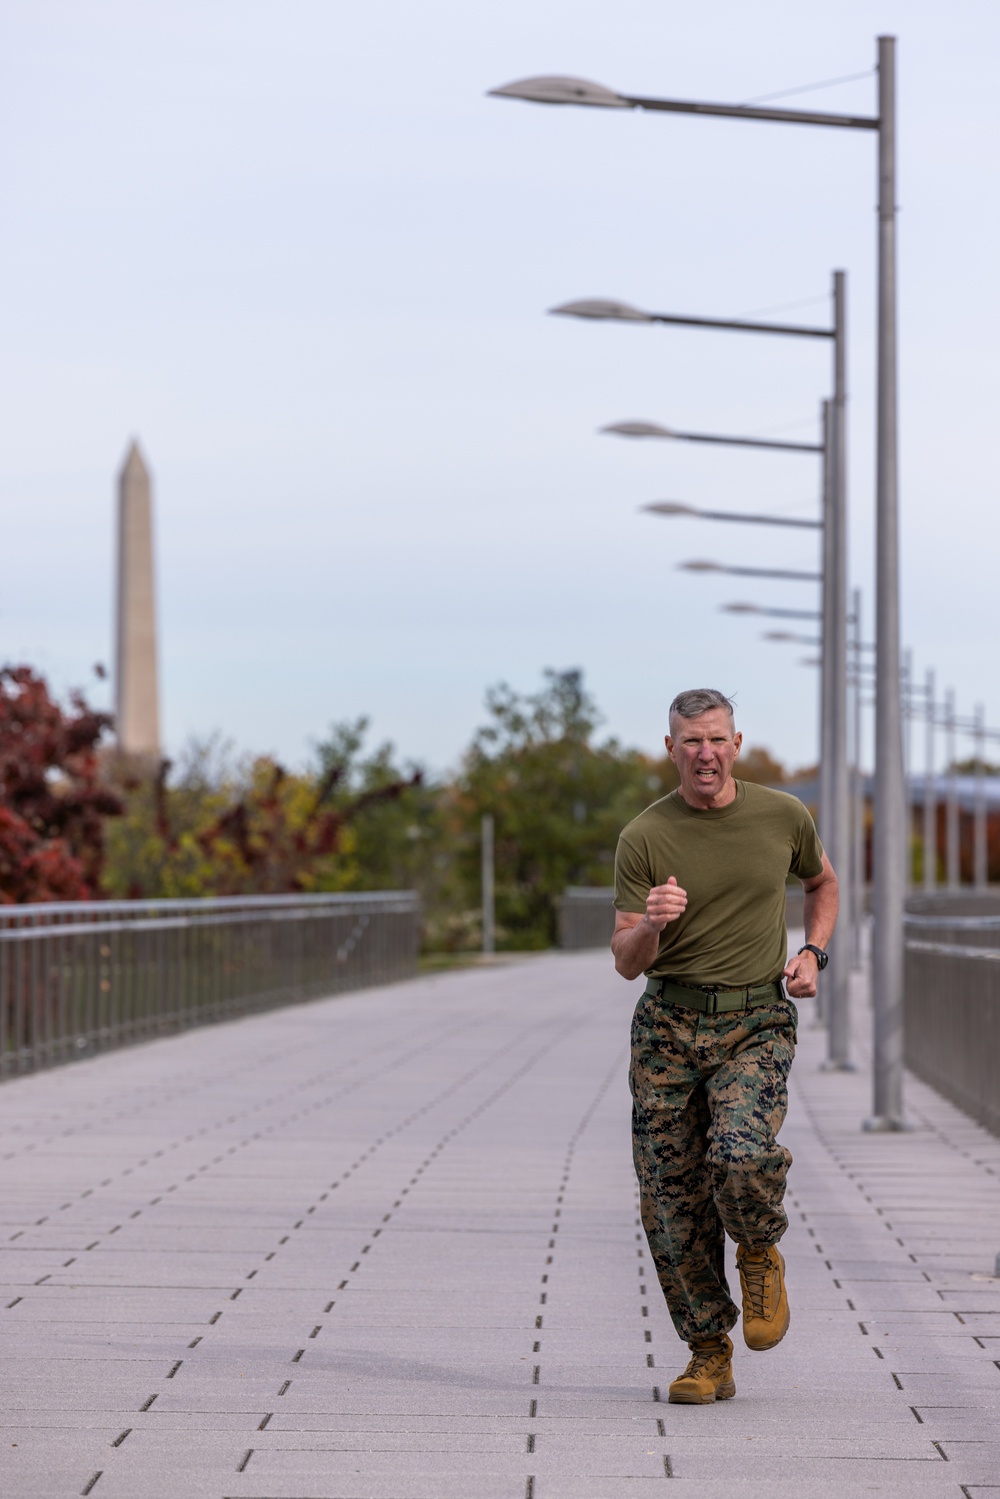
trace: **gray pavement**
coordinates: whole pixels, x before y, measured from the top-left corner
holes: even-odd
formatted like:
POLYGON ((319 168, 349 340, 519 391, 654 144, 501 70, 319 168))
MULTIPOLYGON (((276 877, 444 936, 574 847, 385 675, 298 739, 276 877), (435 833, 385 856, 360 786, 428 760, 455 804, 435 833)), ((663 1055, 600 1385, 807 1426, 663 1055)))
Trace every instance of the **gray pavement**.
MULTIPOLYGON (((870 1106, 868 1076, 821 1073, 822 1039, 805 1007, 785 1140, 794 1153, 785 1241, 793 1319, 787 1340, 766 1355, 736 1347, 737 1399, 705 1408, 668 1406, 665 1386, 686 1360, 661 1302, 640 1229, 630 1156, 626 1058, 628 1018, 637 990, 615 978, 607 955, 586 953, 499 964, 258 1016, 10 1083, 0 1089, 2 1499, 443 1499, 639 1499, 678 1492, 708 1499, 883 1495, 949 1499, 1000 1492, 1000 1283, 991 1276, 1000 1242, 1000 1143, 920 1084, 908 1083, 912 1135, 864 1136, 858 1124, 870 1106)), ((861 992, 854 1001, 860 1037, 868 1020, 861 992)))

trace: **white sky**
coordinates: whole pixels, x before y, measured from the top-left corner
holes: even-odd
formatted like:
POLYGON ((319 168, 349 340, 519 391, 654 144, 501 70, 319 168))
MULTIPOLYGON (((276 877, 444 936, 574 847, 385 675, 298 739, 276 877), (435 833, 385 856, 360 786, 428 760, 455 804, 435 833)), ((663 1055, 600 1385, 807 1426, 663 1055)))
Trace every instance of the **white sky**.
MULTIPOLYGON (((297 764, 332 719, 369 713, 376 734, 439 769, 454 763, 481 717, 484 688, 499 679, 532 690, 543 666, 581 666, 614 734, 653 750, 674 691, 699 684, 737 692, 746 738, 794 764, 815 758, 816 672, 797 663, 810 649, 762 642, 758 623, 718 612, 727 599, 813 608, 814 586, 699 577, 675 569, 687 557, 814 569, 819 545, 811 533, 652 518, 638 511, 649 500, 815 514, 820 482, 815 459, 596 437, 595 428, 618 418, 647 418, 695 430, 811 438, 830 374, 826 344, 545 317, 545 308, 571 298, 607 295, 668 312, 740 316, 816 299, 774 317, 823 322, 832 269, 849 272, 852 568, 872 616, 875 137, 871 134, 595 110, 551 109, 485 98, 487 88, 533 74, 570 72, 636 93, 733 102, 869 69, 880 31, 899 35, 902 506, 905 640, 969 713, 977 699, 1000 721, 995 665, 997 293, 1000 8, 991 0, 683 5, 643 0, 507 0, 485 6, 454 0, 351 6, 308 0, 9 0, 0 19, 4 441, 0 449, 5 564, 0 589, 0 658, 38 664, 60 688, 89 681, 91 662, 111 659, 114 475, 134 434, 154 470, 164 719, 168 748, 213 730, 297 764)), ((874 112, 875 77, 787 100, 788 106, 874 112)))

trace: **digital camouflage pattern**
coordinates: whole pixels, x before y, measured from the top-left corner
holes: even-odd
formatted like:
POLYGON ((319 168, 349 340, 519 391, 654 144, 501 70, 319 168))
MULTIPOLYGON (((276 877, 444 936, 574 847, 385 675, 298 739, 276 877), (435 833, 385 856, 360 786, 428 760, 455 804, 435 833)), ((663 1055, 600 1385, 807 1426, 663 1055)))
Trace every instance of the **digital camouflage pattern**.
POLYGON ((633 1099, 633 1150, 641 1197, 641 1216, 661 1287, 677 1333, 688 1343, 728 1331, 740 1317, 725 1276, 725 1235, 754 1251, 778 1242, 788 1225, 782 1203, 791 1153, 775 1140, 787 1110, 787 1078, 795 1047, 797 1011, 789 999, 743 1011, 712 1015, 671 1005, 647 994, 640 999, 633 1018, 630 1081, 633 1099))

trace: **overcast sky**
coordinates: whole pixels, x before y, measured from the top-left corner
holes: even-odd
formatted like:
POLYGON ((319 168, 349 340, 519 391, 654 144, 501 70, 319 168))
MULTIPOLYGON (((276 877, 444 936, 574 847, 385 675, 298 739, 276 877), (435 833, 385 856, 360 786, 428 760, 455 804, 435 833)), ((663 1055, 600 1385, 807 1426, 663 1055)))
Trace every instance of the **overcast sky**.
POLYGON ((374 733, 439 770, 454 764, 481 717, 484 688, 501 679, 530 691, 544 666, 582 667, 613 734, 654 750, 673 693, 698 684, 737 693, 745 736, 793 765, 815 759, 816 675, 809 647, 762 642, 767 625, 719 611, 728 599, 814 609, 815 586, 684 574, 677 562, 696 557, 815 570, 819 546, 812 532, 653 518, 639 508, 654 499, 810 516, 819 510, 819 469, 814 457, 601 438, 598 426, 636 417, 694 430, 813 439, 831 375, 826 344, 546 317, 546 309, 570 298, 604 295, 671 312, 825 322, 832 269, 849 273, 852 577, 872 615, 874 370, 875 138, 872 134, 613 111, 552 109, 486 98, 488 88, 536 73, 577 73, 631 93, 738 102, 858 73, 858 80, 788 98, 788 106, 873 113, 876 35, 899 35, 903 632, 916 664, 1000 723, 996 665, 998 241, 1000 7, 992 0, 741 1, 694 7, 657 0, 511 0, 337 5, 321 0, 7 0, 0 22, 4 314, 0 658, 37 664, 63 690, 111 658, 114 480, 130 439, 137 436, 154 474, 164 730, 169 750, 213 730, 297 765, 331 720, 370 714, 374 733))

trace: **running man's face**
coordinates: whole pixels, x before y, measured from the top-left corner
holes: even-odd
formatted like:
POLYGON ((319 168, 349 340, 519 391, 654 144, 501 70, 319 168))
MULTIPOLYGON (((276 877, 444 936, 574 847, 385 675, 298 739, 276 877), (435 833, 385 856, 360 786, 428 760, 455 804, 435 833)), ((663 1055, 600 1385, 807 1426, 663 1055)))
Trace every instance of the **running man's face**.
POLYGON ((742 735, 734 731, 733 723, 726 709, 716 708, 690 719, 675 716, 671 724, 671 734, 665 738, 666 750, 678 769, 681 796, 690 805, 704 809, 726 805, 733 797, 732 771, 742 743, 742 735))

